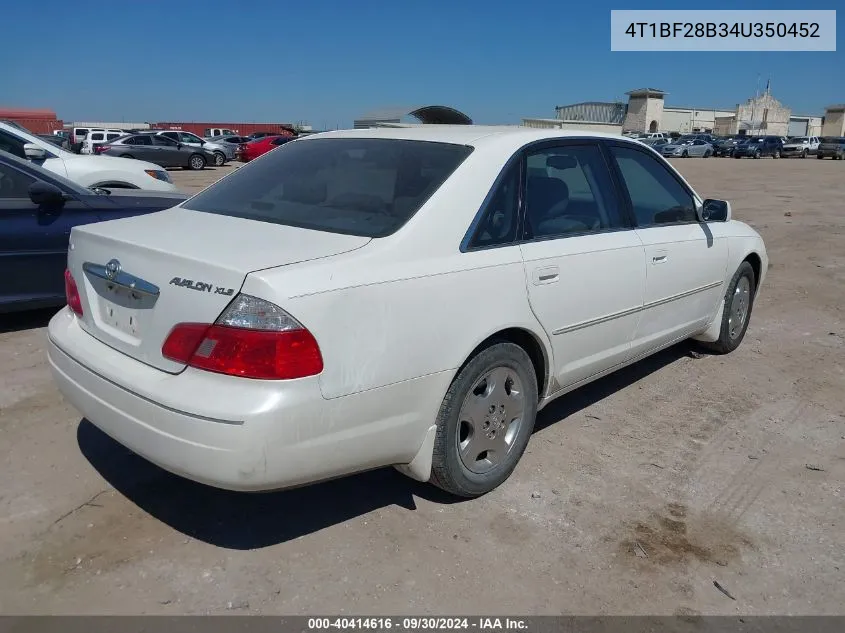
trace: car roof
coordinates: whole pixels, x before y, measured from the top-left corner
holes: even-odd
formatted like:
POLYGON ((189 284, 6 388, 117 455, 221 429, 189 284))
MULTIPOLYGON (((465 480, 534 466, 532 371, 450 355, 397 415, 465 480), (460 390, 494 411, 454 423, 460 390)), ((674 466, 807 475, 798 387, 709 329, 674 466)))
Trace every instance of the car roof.
POLYGON ((518 126, 447 125, 426 124, 418 127, 353 129, 332 131, 308 135, 302 140, 309 140, 325 138, 373 138, 426 141, 458 144, 479 147, 489 144, 505 142, 512 143, 515 149, 529 143, 537 141, 572 138, 608 138, 633 143, 634 141, 621 135, 590 131, 531 128, 518 126))

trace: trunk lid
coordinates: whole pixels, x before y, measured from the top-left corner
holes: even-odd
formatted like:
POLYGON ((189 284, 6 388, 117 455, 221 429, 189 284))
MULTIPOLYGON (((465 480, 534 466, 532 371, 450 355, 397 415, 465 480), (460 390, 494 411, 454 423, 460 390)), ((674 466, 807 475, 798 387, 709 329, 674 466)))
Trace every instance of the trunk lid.
POLYGON ((156 213, 75 227, 71 233, 68 265, 79 289, 83 305, 82 328, 100 341, 140 361, 168 372, 177 373, 185 367, 160 355, 162 345, 174 325, 181 322, 212 323, 238 293, 246 276, 251 272, 340 254, 365 246, 371 238, 317 231, 177 208, 156 213))

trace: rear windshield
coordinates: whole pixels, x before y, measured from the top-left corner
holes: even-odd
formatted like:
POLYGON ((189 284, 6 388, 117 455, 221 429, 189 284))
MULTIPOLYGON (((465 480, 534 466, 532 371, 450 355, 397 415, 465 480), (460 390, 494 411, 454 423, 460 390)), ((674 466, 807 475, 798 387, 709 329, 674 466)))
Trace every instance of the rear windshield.
POLYGON ((316 230, 370 237, 382 237, 393 233, 405 224, 466 158, 473 149, 467 146, 443 143, 389 139, 330 138, 295 141, 283 145, 200 193, 183 205, 188 209, 316 230))

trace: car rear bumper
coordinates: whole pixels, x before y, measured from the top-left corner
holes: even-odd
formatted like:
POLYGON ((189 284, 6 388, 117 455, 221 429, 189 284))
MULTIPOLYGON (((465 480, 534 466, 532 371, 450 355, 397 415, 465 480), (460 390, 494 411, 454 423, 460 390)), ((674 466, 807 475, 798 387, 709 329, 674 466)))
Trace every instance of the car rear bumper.
POLYGON ((59 390, 87 420, 127 448, 172 473, 215 487, 241 491, 276 490, 388 465, 410 463, 422 444, 450 377, 438 374, 333 400, 323 399, 317 377, 280 382, 241 379, 188 368, 175 376, 137 361, 101 343, 81 329, 75 316, 66 308, 53 317, 49 326, 48 352, 51 369, 59 390))

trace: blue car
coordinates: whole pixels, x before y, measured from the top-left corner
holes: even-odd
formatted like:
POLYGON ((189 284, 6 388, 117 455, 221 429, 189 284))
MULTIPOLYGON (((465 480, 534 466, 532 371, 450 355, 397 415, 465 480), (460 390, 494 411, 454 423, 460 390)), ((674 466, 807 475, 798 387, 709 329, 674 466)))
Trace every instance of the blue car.
POLYGON ((128 189, 87 189, 29 162, 0 150, 0 313, 65 305, 64 276, 70 232, 74 226, 160 211, 178 205, 188 197, 180 192, 164 192, 128 189))

